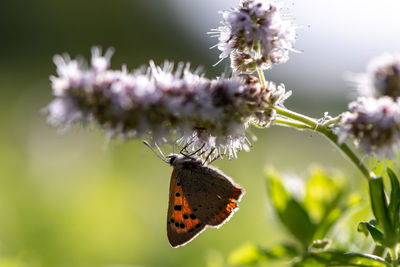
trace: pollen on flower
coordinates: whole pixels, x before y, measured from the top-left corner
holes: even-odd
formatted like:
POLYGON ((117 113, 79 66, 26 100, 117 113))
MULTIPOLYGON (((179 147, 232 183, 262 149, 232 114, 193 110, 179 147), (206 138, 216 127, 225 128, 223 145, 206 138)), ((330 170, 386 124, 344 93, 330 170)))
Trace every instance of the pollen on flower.
POLYGON ((339 141, 342 142, 349 137, 354 141, 355 145, 359 146, 364 153, 380 158, 385 157, 390 158, 394 158, 400 146, 400 100, 395 101, 391 97, 385 96, 377 99, 361 97, 349 104, 349 111, 342 114, 342 117, 338 131, 339 141))
POLYGON ((256 67, 263 69, 269 69, 273 64, 284 63, 289 59, 289 51, 295 51, 293 48, 296 37, 296 27, 292 21, 284 16, 280 10, 280 4, 272 0, 243 0, 239 8, 228 11, 221 12, 223 18, 221 26, 208 33, 217 38, 220 42, 216 45, 221 52, 220 57, 221 60, 230 56, 232 69, 239 73, 251 73, 255 71, 256 67))
POLYGON ((198 71, 190 71, 190 65, 181 63, 175 68, 173 63, 165 62, 163 66, 158 66, 152 61, 149 67, 129 72, 124 65, 121 70, 109 70, 112 50, 108 50, 103 57, 99 48, 94 48, 92 52, 92 58, 90 66, 81 61, 73 60, 68 56, 55 56, 54 61, 57 67, 57 75, 50 77, 55 98, 47 107, 48 120, 52 125, 65 126, 79 122, 92 123, 107 131, 110 137, 120 136, 124 139, 150 137, 151 142, 159 144, 177 142, 192 150, 202 148, 202 152, 214 152, 211 158, 224 155, 235 158, 238 150, 247 150, 250 144, 245 133, 251 123, 266 127, 274 121, 275 115, 270 106, 283 105, 283 101, 291 94, 284 91, 284 86, 268 83, 264 88, 254 76, 208 79, 198 71))
POLYGON ((368 97, 375 97, 388 96, 397 99, 400 95, 400 54, 389 54, 387 53, 375 58, 371 60, 367 67, 366 73, 357 74, 352 77, 350 77, 350 81, 354 83, 357 90, 360 95, 368 97))

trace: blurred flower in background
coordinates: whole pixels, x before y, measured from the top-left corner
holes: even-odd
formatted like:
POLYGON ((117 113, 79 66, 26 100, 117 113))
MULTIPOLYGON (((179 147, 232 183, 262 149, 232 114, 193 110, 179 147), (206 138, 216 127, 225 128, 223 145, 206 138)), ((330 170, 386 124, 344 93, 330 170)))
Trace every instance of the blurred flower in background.
POLYGON ((366 73, 361 73, 354 76, 352 80, 357 88, 360 95, 370 97, 375 97, 388 96, 396 100, 400 95, 400 54, 389 54, 387 53, 382 55, 371 60, 367 66, 366 73))
POLYGON ((356 146, 359 146, 364 153, 380 158, 385 157, 393 159, 399 150, 400 142, 400 55, 387 53, 371 60, 367 67, 367 73, 354 74, 349 77, 350 80, 357 89, 360 96, 354 101, 349 104, 349 112, 343 113, 339 133, 342 142, 349 137, 353 138, 356 146))

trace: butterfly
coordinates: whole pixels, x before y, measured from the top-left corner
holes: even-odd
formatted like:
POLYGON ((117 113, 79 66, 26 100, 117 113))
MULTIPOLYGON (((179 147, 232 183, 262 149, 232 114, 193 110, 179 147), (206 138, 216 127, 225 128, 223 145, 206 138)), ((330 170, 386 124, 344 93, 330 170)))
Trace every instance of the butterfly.
POLYGON ((244 193, 244 189, 237 185, 233 180, 216 168, 207 165, 203 159, 195 155, 197 153, 186 154, 182 151, 178 154, 171 154, 166 157, 165 161, 173 167, 173 171, 171 177, 169 193, 169 202, 167 216, 167 234, 169 242, 173 248, 185 245, 194 239, 208 227, 218 228, 228 221, 238 208, 238 203, 241 199, 244 193))

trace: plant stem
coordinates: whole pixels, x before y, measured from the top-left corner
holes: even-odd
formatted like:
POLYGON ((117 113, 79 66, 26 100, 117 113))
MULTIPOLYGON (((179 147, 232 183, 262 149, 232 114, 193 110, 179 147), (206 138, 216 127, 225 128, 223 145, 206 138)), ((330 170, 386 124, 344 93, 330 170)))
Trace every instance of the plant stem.
POLYGON ((398 256, 398 245, 397 243, 394 247, 390 248, 390 251, 392 259, 392 265, 393 267, 397 267, 398 265, 397 266, 398 256))
POLYGON ((259 78, 261 82, 262 87, 265 87, 265 80, 263 72, 261 68, 257 67, 257 71, 259 76, 259 78))
POLYGON ((327 126, 338 123, 340 121, 341 117, 340 115, 336 117, 331 119, 324 122, 324 125, 327 126))
POLYGON ((305 115, 277 106, 271 107, 276 110, 277 114, 281 115, 285 117, 290 118, 294 120, 298 121, 310 126, 311 128, 315 129, 317 128, 319 124, 316 119, 311 118, 305 115))
POLYGON ((294 120, 294 122, 282 119, 277 119, 276 122, 279 125, 283 125, 293 127, 299 129, 304 129, 313 130, 323 135, 327 138, 345 154, 356 166, 367 179, 375 176, 350 146, 346 142, 339 143, 338 136, 329 128, 323 124, 319 123, 318 120, 309 117, 286 109, 284 108, 275 106, 274 108, 278 114, 287 118, 294 120))
MULTIPOLYGON (((271 106, 271 108, 275 109, 278 114, 292 120, 281 119, 283 118, 277 118, 275 122, 277 125, 284 126, 289 126, 298 129, 304 129, 313 130, 323 135, 327 138, 347 156, 355 165, 359 169, 363 175, 368 181, 371 177, 375 177, 374 173, 370 171, 366 164, 362 160, 348 144, 344 142, 339 143, 338 137, 328 126, 337 122, 341 118, 337 117, 330 120, 324 124, 319 123, 318 120, 296 112, 277 106, 271 106)), ((259 78, 263 87, 265 86, 265 79, 261 68, 257 67, 259 78)))
POLYGON ((294 127, 292 128, 302 129, 306 129, 310 130, 311 128, 307 125, 303 123, 298 122, 293 120, 289 120, 281 118, 276 118, 274 122, 275 125, 283 126, 294 127))

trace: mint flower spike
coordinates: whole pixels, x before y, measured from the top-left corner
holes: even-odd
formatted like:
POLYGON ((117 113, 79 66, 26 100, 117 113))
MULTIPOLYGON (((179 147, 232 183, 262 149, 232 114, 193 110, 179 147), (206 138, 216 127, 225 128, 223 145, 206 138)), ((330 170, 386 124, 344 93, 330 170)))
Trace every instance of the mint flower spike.
POLYGON ((386 53, 382 55, 371 60, 367 66, 366 73, 357 74, 352 77, 350 77, 350 81, 353 82, 358 92, 362 96, 371 97, 375 97, 388 96, 397 99, 400 95, 400 53, 392 54, 386 53))
POLYGON ((377 99, 361 97, 349 104, 349 111, 342 114, 342 118, 339 124, 339 143, 343 143, 346 138, 351 138, 354 142, 364 153, 380 158, 385 157, 393 159, 398 151, 400 146, 400 98, 396 101, 386 95, 377 99))
POLYGON ((109 50, 102 56, 100 48, 93 48, 90 66, 82 60, 71 59, 68 55, 53 57, 57 68, 57 75, 50 77, 52 87, 55 98, 46 108, 49 124, 66 127, 75 123, 92 123, 107 131, 108 136, 126 139, 135 138, 148 138, 155 144, 174 143, 177 139, 182 146, 188 144, 189 151, 201 148, 205 155, 212 151, 214 157, 225 155, 230 158, 237 156, 237 151, 249 149, 249 142, 246 135, 249 124, 256 124, 265 128, 274 121, 276 114, 271 106, 283 105, 284 100, 291 94, 281 85, 277 86, 269 81, 264 88, 254 76, 221 78, 211 80, 204 77, 199 70, 191 71, 190 65, 181 63, 175 68, 173 63, 167 61, 161 67, 150 61, 149 67, 128 72, 126 66, 119 70, 109 70, 113 50, 109 50))
POLYGON ((218 37, 219 42, 216 46, 221 52, 220 56, 220 61, 227 57, 231 57, 231 66, 234 71, 240 73, 253 73, 257 67, 261 69, 267 69, 271 68, 273 64, 284 63, 289 59, 289 51, 297 51, 293 48, 296 38, 296 26, 280 12, 281 4, 271 0, 243 0, 239 8, 228 11, 221 12, 223 17, 222 26, 212 30, 208 33, 214 37, 218 37))

